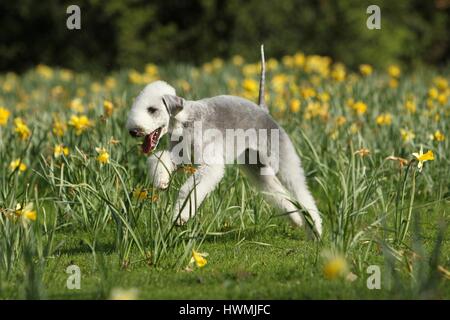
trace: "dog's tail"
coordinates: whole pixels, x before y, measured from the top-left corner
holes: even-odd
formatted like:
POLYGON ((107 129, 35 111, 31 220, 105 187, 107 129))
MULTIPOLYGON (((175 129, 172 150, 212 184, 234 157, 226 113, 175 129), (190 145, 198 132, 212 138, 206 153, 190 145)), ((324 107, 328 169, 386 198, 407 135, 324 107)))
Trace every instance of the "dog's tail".
POLYGON ((259 90, 259 95, 258 102, 259 106, 263 107, 268 112, 268 108, 265 102, 265 61, 264 50, 264 46, 262 43, 261 48, 261 74, 259 90))

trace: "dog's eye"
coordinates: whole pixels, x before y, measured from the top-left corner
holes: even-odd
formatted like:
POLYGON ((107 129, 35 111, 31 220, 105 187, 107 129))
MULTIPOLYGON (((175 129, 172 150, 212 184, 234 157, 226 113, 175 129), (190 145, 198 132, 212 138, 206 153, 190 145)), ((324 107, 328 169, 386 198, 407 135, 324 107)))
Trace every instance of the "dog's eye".
POLYGON ((147 110, 150 114, 152 114, 156 112, 158 110, 154 107, 148 107, 147 110))

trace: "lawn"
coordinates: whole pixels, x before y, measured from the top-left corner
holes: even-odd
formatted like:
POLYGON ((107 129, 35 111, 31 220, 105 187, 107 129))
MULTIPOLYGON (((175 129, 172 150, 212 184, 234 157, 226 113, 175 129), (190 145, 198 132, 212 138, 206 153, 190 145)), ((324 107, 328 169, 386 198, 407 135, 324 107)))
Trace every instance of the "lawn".
MULTIPOLYGON (((449 70, 424 68, 407 72, 394 64, 386 69, 375 69, 367 64, 353 71, 327 57, 298 54, 278 60, 267 60, 267 101, 272 115, 288 132, 301 158, 309 185, 324 219, 324 234, 321 240, 310 240, 303 230, 292 227, 282 213, 273 209, 243 176, 238 166, 230 166, 223 181, 202 205, 199 214, 185 226, 177 227, 172 224, 172 207, 181 184, 196 168, 191 166, 180 167, 173 176, 168 191, 152 189, 146 170, 146 160, 140 149, 140 141, 131 138, 125 128, 127 113, 135 96, 145 84, 158 79, 166 80, 177 89, 177 94, 190 100, 221 94, 234 94, 256 101, 258 95, 259 63, 246 63, 239 55, 228 61, 217 59, 198 67, 187 65, 146 66, 144 70, 124 70, 104 75, 82 73, 40 65, 23 74, 0 74, 0 298, 9 299, 110 299, 126 298, 149 299, 234 299, 311 299, 450 298, 450 251, 448 230, 450 194, 449 124, 450 104, 449 70), (77 274, 66 273, 68 266, 76 266, 77 274), (75 280, 79 279, 80 288, 69 289, 75 280)), ((162 141, 157 150, 163 149, 168 141, 162 141)))

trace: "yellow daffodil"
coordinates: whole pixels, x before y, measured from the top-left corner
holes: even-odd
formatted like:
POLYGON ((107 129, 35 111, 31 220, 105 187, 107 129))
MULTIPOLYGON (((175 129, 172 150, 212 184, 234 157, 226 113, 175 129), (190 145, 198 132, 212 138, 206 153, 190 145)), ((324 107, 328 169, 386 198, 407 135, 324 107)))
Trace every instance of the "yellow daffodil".
POLYGON ((103 104, 103 107, 105 116, 110 117, 112 115, 113 111, 113 103, 111 101, 105 100, 103 104))
POLYGON ((377 116, 376 121, 377 124, 381 126, 386 125, 391 125, 392 121, 392 115, 389 113, 384 113, 377 116))
POLYGON ((232 63, 236 66, 240 66, 244 63, 244 59, 243 57, 239 55, 236 55, 232 57, 232 63))
POLYGON ((133 193, 133 197, 138 200, 145 200, 148 196, 148 192, 147 190, 140 187, 138 187, 134 189, 133 193))
POLYGON ((15 214, 17 217, 21 217, 27 220, 35 221, 37 218, 37 214, 35 210, 33 210, 33 205, 32 203, 28 203, 22 210, 22 206, 19 204, 18 203, 15 210, 15 214))
POLYGON ((441 76, 439 76, 433 79, 433 83, 435 84, 439 91, 446 91, 449 86, 448 83, 447 79, 441 76))
POLYGON ((394 78, 391 78, 389 81, 389 86, 390 88, 394 88, 394 89, 398 87, 398 80, 394 78))
POLYGON ((415 137, 415 135, 413 131, 404 129, 400 129, 400 132, 403 142, 407 143, 412 141, 415 137))
POLYGON ((108 164, 109 162, 110 155, 109 154, 106 150, 105 148, 101 148, 97 147, 96 150, 97 154, 98 152, 97 161, 101 164, 108 164))
POLYGON ((388 73, 390 77, 395 78, 399 78, 401 73, 401 72, 400 68, 396 65, 390 65, 388 68, 388 73))
POLYGON ((364 102, 358 101, 353 104, 352 105, 353 110, 355 110, 358 115, 362 115, 366 113, 367 109, 367 105, 364 102))
POLYGON ((407 100, 404 105, 405 109, 411 113, 415 113, 416 111, 416 103, 412 100, 407 100))
POLYGON ((430 150, 424 154, 423 152, 423 148, 421 145, 420 152, 418 153, 413 153, 412 155, 416 158, 418 162, 418 166, 419 172, 421 172, 423 167, 424 162, 429 161, 433 161, 434 159, 434 155, 432 151, 430 150))
POLYGON ((20 159, 16 159, 11 162, 9 168, 10 166, 11 171, 15 171, 17 168, 19 172, 24 172, 27 168, 27 167, 20 159))
POLYGON ((65 122, 57 118, 55 118, 53 122, 53 126, 52 131, 57 137, 62 137, 65 133, 67 129, 67 126, 65 122))
POLYGON ((435 140, 439 142, 441 142, 445 140, 445 136, 444 135, 440 130, 436 130, 434 134, 433 135, 433 140, 435 140))
POLYGON ((75 129, 75 133, 76 135, 80 135, 92 125, 91 121, 84 115, 79 116, 75 115, 72 115, 69 121, 69 125, 73 127, 75 129))
POLYGON ((39 64, 36 68, 36 72, 44 78, 47 79, 51 79, 53 76, 53 72, 52 68, 48 66, 43 64, 39 64))
POLYGON ((331 78, 338 82, 341 82, 345 80, 346 74, 345 66, 339 63, 333 66, 333 70, 331 72, 331 78))
POLYGON ((290 108, 291 112, 295 113, 299 112, 301 104, 300 100, 298 99, 292 99, 290 102, 290 108))
POLYGON ((3 107, 0 107, 0 126, 5 126, 7 123, 10 115, 10 111, 7 109, 3 107))
POLYGON ((195 262, 196 266, 200 268, 204 267, 207 263, 207 260, 204 258, 208 255, 205 253, 200 253, 194 250, 192 250, 192 255, 191 262, 195 262))
POLYGON ((359 67, 359 69, 360 73, 364 76, 368 76, 372 74, 373 70, 372 66, 368 64, 361 64, 359 67))
POLYGON ((363 148, 358 150, 354 153, 356 154, 360 156, 360 157, 364 157, 370 154, 370 150, 366 148, 363 148))
POLYGON ((63 146, 65 145, 59 144, 61 145, 56 145, 54 148, 54 157, 57 158, 58 158, 63 155, 66 156, 69 154, 69 150, 68 147, 63 146))
POLYGON ((85 108, 83 104, 81 99, 80 98, 76 98, 72 100, 71 100, 69 104, 69 108, 73 111, 79 113, 83 113, 85 110, 85 108))
POLYGON ((336 121, 336 125, 339 127, 345 124, 347 121, 345 116, 340 115, 340 116, 337 117, 335 121, 336 121))
POLYGON ((21 140, 27 140, 31 135, 31 131, 23 120, 23 119, 19 117, 14 119, 15 129, 14 129, 16 133, 17 133, 21 140))
POLYGON ((430 89, 429 87, 428 94, 429 98, 434 99, 438 98, 439 92, 436 87, 431 87, 430 89))

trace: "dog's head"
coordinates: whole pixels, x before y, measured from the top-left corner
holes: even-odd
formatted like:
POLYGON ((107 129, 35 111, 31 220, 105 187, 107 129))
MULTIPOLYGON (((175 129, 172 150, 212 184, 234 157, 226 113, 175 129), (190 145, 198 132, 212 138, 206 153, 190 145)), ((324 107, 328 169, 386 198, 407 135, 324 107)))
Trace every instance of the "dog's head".
POLYGON ((161 137, 168 132, 170 118, 180 111, 183 107, 184 100, 176 96, 175 89, 163 81, 156 81, 149 84, 143 89, 134 102, 128 116, 127 124, 127 128, 130 134, 134 137, 144 137, 144 141, 142 145, 142 149, 144 153, 148 153, 155 149, 161 137))

